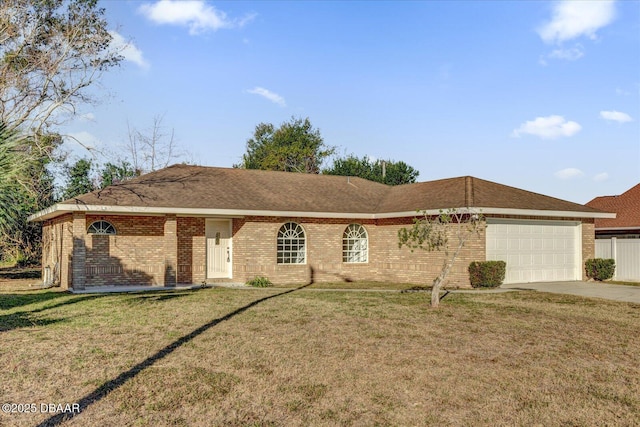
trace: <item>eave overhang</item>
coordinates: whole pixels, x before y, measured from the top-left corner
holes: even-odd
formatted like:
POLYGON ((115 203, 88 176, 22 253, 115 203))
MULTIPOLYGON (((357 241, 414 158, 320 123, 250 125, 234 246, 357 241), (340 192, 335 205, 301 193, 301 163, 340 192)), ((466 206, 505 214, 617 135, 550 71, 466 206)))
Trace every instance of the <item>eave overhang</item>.
MULTIPOLYGON (((339 212, 317 212, 287 211, 237 209, 193 208, 131 206, 72 204, 55 204, 28 217, 28 221, 34 222, 45 221, 67 213, 82 212, 87 214, 106 215, 160 215, 173 214, 180 216, 224 217, 230 218, 252 216, 281 217, 312 218, 371 219, 381 219, 405 217, 414 217, 424 215, 439 215, 444 210, 438 209, 376 213, 364 212, 357 213, 339 212)), ((458 210, 485 215, 527 216, 584 218, 616 218, 616 213, 596 212, 564 211, 525 209, 477 207, 468 208, 453 208, 458 210)))

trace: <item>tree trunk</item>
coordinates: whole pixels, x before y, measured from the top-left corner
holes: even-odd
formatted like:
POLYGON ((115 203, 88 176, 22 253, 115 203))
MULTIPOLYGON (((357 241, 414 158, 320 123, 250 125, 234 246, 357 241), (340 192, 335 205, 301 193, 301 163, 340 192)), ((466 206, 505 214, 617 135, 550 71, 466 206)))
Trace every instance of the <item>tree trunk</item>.
POLYGON ((434 282, 431 293, 431 307, 434 308, 438 308, 439 304, 440 296, 439 296, 441 284, 442 284, 442 280, 439 276, 434 282))
MULTIPOLYGON (((443 267, 442 271, 436 279, 433 284, 431 296, 431 307, 436 309, 439 305, 440 297, 440 290, 441 286, 453 265, 457 258, 467 239, 465 238, 459 238, 458 245, 453 255, 450 260, 446 260, 443 267)), ((445 257, 448 257, 448 252, 445 252, 445 257)))

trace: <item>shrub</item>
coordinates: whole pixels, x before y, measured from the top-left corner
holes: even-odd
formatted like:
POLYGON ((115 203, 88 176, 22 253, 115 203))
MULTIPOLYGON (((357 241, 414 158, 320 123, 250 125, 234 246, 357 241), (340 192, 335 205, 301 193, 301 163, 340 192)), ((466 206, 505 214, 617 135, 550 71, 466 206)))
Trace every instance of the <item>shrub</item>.
POLYGON ((615 263, 614 259, 595 258, 586 260, 585 265, 585 270, 587 277, 591 278, 595 280, 600 281, 611 279, 613 277, 615 270, 615 263))
POLYGON ((250 280, 245 283, 249 286, 258 287, 269 287, 273 286, 272 282, 266 277, 262 276, 257 276, 250 280))
POLYGON ((473 261, 469 266, 468 270, 471 284, 473 288, 484 287, 496 287, 501 285, 504 280, 506 272, 506 262, 502 261, 493 261, 477 262, 473 261))

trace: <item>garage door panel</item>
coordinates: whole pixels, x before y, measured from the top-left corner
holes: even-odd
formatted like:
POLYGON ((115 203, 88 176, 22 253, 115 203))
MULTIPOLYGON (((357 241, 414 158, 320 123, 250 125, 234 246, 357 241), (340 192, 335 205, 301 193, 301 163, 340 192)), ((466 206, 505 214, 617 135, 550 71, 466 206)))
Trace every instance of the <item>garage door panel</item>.
POLYGON ((507 264, 505 283, 564 280, 574 280, 579 279, 580 270, 578 266, 580 262, 579 249, 579 223, 566 221, 525 221, 493 220, 489 219, 486 236, 487 240, 486 247, 488 260, 504 260, 507 264))
POLYGON ((533 257, 533 265, 537 267, 540 267, 545 265, 544 260, 544 256, 541 254, 534 254, 533 257))

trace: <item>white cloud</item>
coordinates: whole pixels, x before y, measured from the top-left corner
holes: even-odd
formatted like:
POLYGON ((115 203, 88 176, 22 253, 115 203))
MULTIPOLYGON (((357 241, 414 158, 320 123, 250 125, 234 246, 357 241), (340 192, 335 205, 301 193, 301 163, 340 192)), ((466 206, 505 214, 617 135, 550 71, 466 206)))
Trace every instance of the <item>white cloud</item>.
POLYGON ((149 68, 148 62, 144 59, 142 51, 136 47, 133 43, 124 39, 124 37, 115 31, 108 31, 112 38, 110 45, 112 49, 113 49, 123 56, 125 60, 130 61, 145 69, 149 68))
POLYGON ((619 123, 624 123, 634 121, 628 114, 613 110, 615 111, 600 111, 600 117, 605 120, 618 122, 619 123))
POLYGON ((584 175, 584 173, 580 170, 576 168, 567 168, 562 170, 558 171, 554 174, 557 178, 562 179, 571 179, 580 177, 584 175))
POLYGON ((281 96, 264 88, 260 87, 254 87, 256 88, 246 91, 251 94, 255 94, 263 97, 274 103, 275 103, 285 108, 286 104, 285 99, 281 96))
POLYGON ((595 40, 597 30, 611 23, 615 17, 615 0, 603 0, 597 1, 591 0, 587 1, 563 0, 554 5, 551 20, 540 27, 537 31, 544 42, 549 43, 558 43, 584 36, 595 40))
POLYGON ((608 173, 604 172, 596 174, 593 178, 593 180, 597 182, 601 182, 606 181, 609 177, 608 173))
POLYGON ((627 96, 631 95, 631 92, 624 90, 620 88, 616 88, 616 90, 615 91, 618 96, 627 96))
POLYGON ((80 121, 94 121, 95 119, 95 115, 92 113, 88 113, 80 115, 78 117, 80 121))
POLYGON ((513 130, 511 134, 512 137, 519 137, 523 134, 529 134, 537 136, 544 139, 554 139, 560 137, 570 137, 577 133, 582 129, 581 125, 573 121, 567 121, 564 117, 555 115, 544 117, 538 117, 534 120, 525 122, 518 128, 513 130))
POLYGON ((577 44, 574 48, 562 49, 563 48, 553 50, 552 52, 548 54, 549 58, 566 60, 573 61, 577 60, 584 56, 584 50, 581 45, 577 44))
POLYGON ((255 14, 248 15, 241 19, 231 19, 227 17, 226 13, 200 0, 179 1, 175 0, 161 0, 153 4, 147 3, 140 6, 138 10, 146 17, 150 20, 158 24, 163 24, 185 26, 189 28, 189 34, 194 35, 205 32, 208 30, 216 31, 220 29, 238 28, 243 26, 255 18, 255 14))

